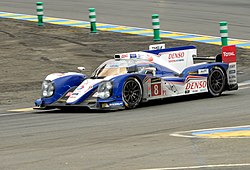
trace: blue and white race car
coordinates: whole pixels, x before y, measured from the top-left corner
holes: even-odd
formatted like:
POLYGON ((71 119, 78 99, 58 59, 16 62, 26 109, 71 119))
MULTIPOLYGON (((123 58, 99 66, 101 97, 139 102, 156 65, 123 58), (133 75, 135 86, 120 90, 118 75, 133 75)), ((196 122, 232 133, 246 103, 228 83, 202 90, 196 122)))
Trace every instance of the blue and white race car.
MULTIPOLYGON (((202 62, 194 64, 194 60, 202 59, 197 57, 197 50, 195 46, 184 46, 174 48, 160 49, 116 54, 113 59, 106 61, 97 68, 89 78, 84 74, 74 72, 62 73, 56 73, 48 75, 42 83, 42 97, 35 101, 35 108, 42 109, 47 109, 77 107, 86 107, 92 109, 98 109, 115 110, 129 108, 134 108, 142 102, 146 102, 150 100, 177 96, 201 93, 208 93, 213 96, 220 96, 223 91, 228 90, 237 90, 238 88, 236 73, 236 46, 227 46, 222 48, 222 53, 211 59, 211 57, 202 57, 203 60, 208 60, 208 62, 202 62)), ((78 68, 83 70, 83 67, 78 68)))

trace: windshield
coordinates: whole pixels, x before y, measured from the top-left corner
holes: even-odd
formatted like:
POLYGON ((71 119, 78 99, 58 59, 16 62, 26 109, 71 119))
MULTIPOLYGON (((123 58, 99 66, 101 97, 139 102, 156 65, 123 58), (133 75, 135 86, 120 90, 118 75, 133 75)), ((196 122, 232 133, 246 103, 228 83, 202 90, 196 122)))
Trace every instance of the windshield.
POLYGON ((112 76, 124 74, 129 73, 137 72, 139 71, 137 65, 139 64, 137 63, 144 64, 144 63, 147 64, 150 62, 144 60, 138 59, 130 59, 118 60, 112 59, 110 60, 109 60, 100 65, 94 72, 91 77, 94 78, 103 78, 108 76, 112 76))
POLYGON ((102 78, 108 76, 113 76, 122 74, 126 74, 127 72, 127 67, 129 67, 130 63, 124 60, 116 60, 112 59, 107 61, 102 64, 96 69, 91 77, 96 78, 102 78))

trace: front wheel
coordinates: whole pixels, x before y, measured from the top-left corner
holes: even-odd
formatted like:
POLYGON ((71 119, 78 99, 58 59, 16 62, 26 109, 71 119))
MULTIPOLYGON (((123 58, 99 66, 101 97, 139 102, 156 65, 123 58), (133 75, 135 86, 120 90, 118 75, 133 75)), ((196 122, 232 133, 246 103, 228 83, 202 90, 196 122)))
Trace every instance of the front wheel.
POLYGON ((129 108, 134 108, 141 102, 142 96, 142 88, 140 82, 135 78, 128 78, 124 84, 122 94, 123 101, 126 107, 129 108))
POLYGON ((210 73, 208 77, 208 90, 210 95, 216 97, 216 96, 220 96, 224 89, 225 85, 225 75, 223 71, 220 67, 216 67, 212 68, 210 73))

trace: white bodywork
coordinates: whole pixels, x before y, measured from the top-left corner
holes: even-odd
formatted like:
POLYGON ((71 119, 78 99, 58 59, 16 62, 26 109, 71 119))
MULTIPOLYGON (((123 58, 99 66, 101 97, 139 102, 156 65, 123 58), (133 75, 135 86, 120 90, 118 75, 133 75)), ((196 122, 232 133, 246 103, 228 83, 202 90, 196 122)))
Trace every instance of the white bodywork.
POLYGON ((117 54, 114 56, 120 56, 121 59, 130 59, 132 55, 133 58, 139 58, 146 59, 153 62, 164 66, 180 74, 183 70, 185 68, 190 66, 194 64, 193 60, 193 56, 197 56, 197 49, 185 49, 187 50, 183 50, 166 52, 159 53, 158 55, 150 53, 144 52, 134 52, 117 54))

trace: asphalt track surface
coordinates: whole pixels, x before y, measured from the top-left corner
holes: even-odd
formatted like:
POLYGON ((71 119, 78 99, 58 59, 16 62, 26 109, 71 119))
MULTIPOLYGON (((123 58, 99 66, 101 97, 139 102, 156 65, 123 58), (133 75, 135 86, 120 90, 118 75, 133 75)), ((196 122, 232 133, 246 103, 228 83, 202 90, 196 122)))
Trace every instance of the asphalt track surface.
MULTIPOLYGON (((97 14, 97 22, 98 22, 147 28, 152 28, 151 21, 151 15, 157 12, 160 16, 161 29, 164 30, 191 33, 207 35, 219 36, 219 21, 228 21, 229 25, 229 37, 241 39, 250 40, 250 15, 249 11, 250 5, 250 0, 208 0, 159 0, 155 1, 149 0, 101 0, 93 0, 89 1, 77 0, 72 1, 64 0, 43 0, 44 4, 44 12, 46 16, 75 19, 88 21, 88 8, 92 7, 96 8, 97 14)), ((26 0, 25 2, 17 0, 0 0, 0 11, 29 14, 36 14, 36 0, 26 0)))
MULTIPOLYGON (((0 170, 19 169, 54 169, 66 170, 71 169, 142 169, 180 167, 201 166, 197 169, 240 169, 246 170, 250 169, 250 138, 240 139, 181 138, 170 136, 173 132, 223 127, 249 125, 250 116, 249 111, 250 90, 247 86, 236 92, 228 92, 217 98, 208 98, 200 96, 192 96, 173 98, 165 100, 160 100, 148 103, 137 109, 114 112, 105 112, 63 113, 58 111, 46 112, 25 112, 17 113, 5 111, 10 108, 0 108, 0 134, 1 138, 0 149, 0 170), (208 168, 203 168, 207 165, 215 165, 208 168), (219 167, 218 165, 229 165, 219 167)), ((79 13, 84 8, 95 6, 101 10, 101 6, 108 6, 117 14, 109 14, 103 11, 102 22, 136 26, 142 26, 147 17, 141 14, 141 18, 132 18, 138 21, 136 25, 127 16, 136 16, 138 10, 150 15, 154 12, 151 6, 167 3, 174 5, 189 2, 195 4, 196 1, 184 1, 164 1, 144 3, 145 8, 139 7, 139 1, 126 1, 122 3, 118 1, 106 1, 104 5, 97 1, 85 2, 84 7, 79 6, 83 2, 71 2, 63 1, 59 3, 54 0, 53 5, 46 7, 50 16, 61 16, 67 18, 81 19, 79 13), (133 3, 129 9, 122 9, 128 2, 133 3), (116 16, 116 19, 108 20, 106 16, 116 16), (63 9, 58 9, 61 4, 63 9), (73 7, 75 13, 71 12, 73 7), (120 19, 125 15, 124 20, 120 19)), ((250 6, 246 1, 237 1, 238 6, 230 4, 239 10, 236 16, 243 19, 233 20, 235 25, 234 29, 241 32, 236 38, 250 39, 247 28, 247 17, 248 12, 243 10, 250 6), (242 21, 241 25, 236 23, 242 21)), ((33 5, 28 1, 21 3, 0 1, 0 11, 27 13, 33 13, 33 5)), ((186 28, 175 26, 182 23, 178 21, 172 23, 172 29, 168 25, 163 29, 195 33, 201 31, 199 27, 193 28, 191 23, 190 27, 185 23, 186 28)), ((217 30, 216 19, 209 19, 210 24, 206 25, 202 34, 217 34, 211 30, 217 30)), ((206 4, 212 11, 219 8, 218 2, 214 0, 215 6, 210 6, 213 1, 199 1, 196 5, 206 4)), ((195 23, 202 23, 204 19, 189 19, 195 23)), ((189 14, 180 12, 183 16, 176 17, 180 19, 189 14)), ((191 5, 187 7, 198 9, 202 12, 200 8, 191 5)), ((207 12, 206 18, 210 17, 212 12, 207 12)), ((228 5, 228 13, 233 13, 228 5)), ((162 9, 162 13, 171 11, 162 9)))
POLYGON ((217 165, 242 164, 239 166, 233 167, 207 168, 210 169, 249 169, 250 157, 249 138, 239 139, 182 138, 169 135, 179 131, 245 125, 249 125, 250 116, 249 113, 249 105, 250 89, 245 87, 237 92, 228 92, 220 97, 214 98, 208 98, 200 96, 173 98, 161 101, 150 102, 137 109, 114 112, 91 112, 87 111, 83 113, 61 113, 60 111, 42 112, 30 112, 16 113, 0 114, 0 134, 1 138, 0 151, 0 170, 15 169, 19 169, 23 170, 32 169, 100 169, 104 170, 117 169, 137 169, 182 167, 212 165, 217 165))

